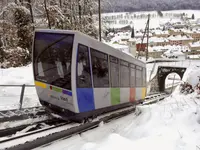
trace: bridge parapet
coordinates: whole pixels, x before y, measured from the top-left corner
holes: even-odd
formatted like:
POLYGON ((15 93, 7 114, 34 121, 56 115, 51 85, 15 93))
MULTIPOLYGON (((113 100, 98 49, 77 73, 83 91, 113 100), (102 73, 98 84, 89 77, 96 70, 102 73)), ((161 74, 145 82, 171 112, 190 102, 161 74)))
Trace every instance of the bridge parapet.
POLYGON ((186 70, 186 67, 180 66, 159 66, 157 67, 157 71, 156 73, 150 81, 149 79, 149 83, 147 89, 148 89, 148 93, 159 92, 164 92, 165 90, 165 80, 168 75, 168 74, 172 73, 176 73, 180 76, 181 80, 186 70))

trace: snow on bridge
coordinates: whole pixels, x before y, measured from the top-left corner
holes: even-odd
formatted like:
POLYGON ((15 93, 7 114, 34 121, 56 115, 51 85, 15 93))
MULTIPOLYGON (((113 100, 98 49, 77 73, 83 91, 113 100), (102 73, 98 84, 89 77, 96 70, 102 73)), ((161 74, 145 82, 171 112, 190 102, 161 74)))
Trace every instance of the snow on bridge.
POLYGON ((164 60, 158 59, 156 60, 147 62, 147 66, 146 64, 147 70, 147 93, 149 93, 151 88, 151 87, 156 86, 151 83, 153 83, 153 79, 155 80, 156 77, 158 72, 158 68, 161 67, 166 67, 170 68, 168 67, 175 68, 188 68, 186 69, 191 68, 189 69, 196 67, 200 67, 200 60, 183 60, 179 61, 175 60, 168 60, 170 59, 164 60))
POLYGON ((200 67, 200 60, 183 60, 179 61, 175 60, 167 60, 169 59, 163 60, 159 60, 158 58, 158 60, 147 62, 146 66, 147 68, 147 82, 153 79, 157 73, 158 66, 176 67, 177 67, 181 68, 179 67, 187 68, 195 66, 200 67))

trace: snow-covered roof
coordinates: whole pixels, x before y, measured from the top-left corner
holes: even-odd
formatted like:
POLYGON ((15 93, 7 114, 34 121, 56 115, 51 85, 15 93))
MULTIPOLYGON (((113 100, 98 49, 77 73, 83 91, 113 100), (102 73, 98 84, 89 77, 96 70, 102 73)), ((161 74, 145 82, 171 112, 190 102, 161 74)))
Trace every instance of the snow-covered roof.
POLYGON ((169 50, 163 53, 165 54, 165 55, 169 57, 170 56, 185 56, 185 54, 183 52, 176 50, 177 51, 169 50))
POLYGON ((184 46, 174 45, 166 45, 164 46, 157 46, 149 47, 149 51, 151 52, 155 52, 159 51, 157 52, 161 51, 165 51, 169 50, 174 51, 187 52, 191 51, 188 46, 184 46))
MULTIPOLYGON (((135 35, 135 37, 143 37, 144 33, 142 32, 136 32, 135 35)), ((152 33, 149 32, 149 37, 153 36, 152 33)))
POLYGON ((182 29, 183 32, 186 33, 200 33, 200 29, 194 29, 190 30, 186 29, 182 29))
POLYGON ((180 33, 187 33, 185 34, 190 33, 200 33, 200 29, 199 28, 189 29, 184 28, 182 29, 177 29, 171 28, 169 29, 175 32, 180 32, 178 33, 182 32, 180 33))
POLYGON ((114 35, 114 36, 120 39, 129 39, 131 36, 131 32, 119 32, 114 35))
MULTIPOLYGON (((170 41, 166 38, 160 37, 150 37, 149 39, 149 43, 159 43, 168 42, 170 41)), ((138 38, 136 42, 137 43, 141 43, 142 42, 141 38, 138 38)), ((147 43, 147 38, 144 38, 143 43, 147 43)))
POLYGON ((118 44, 121 40, 121 37, 119 36, 114 36, 113 39, 112 37, 110 42, 113 43, 117 42, 118 44))
POLYGON ((200 47, 200 41, 196 41, 198 42, 190 43, 189 42, 190 47, 200 47))
POLYGON ((157 35, 169 34, 169 32, 167 31, 158 30, 154 30, 153 33, 157 35))
POLYGON ((136 38, 130 38, 129 41, 132 42, 136 42, 137 41, 136 38))
POLYGON ((195 59, 193 58, 197 59, 200 58, 200 55, 187 55, 188 58, 193 59, 191 58, 195 59))
POLYGON ((116 35, 112 32, 108 33, 108 36, 112 36, 116 35))
POLYGON ((168 40, 173 41, 178 41, 189 40, 193 40, 193 38, 191 36, 187 35, 170 35, 172 36, 168 37, 168 40))
POLYGON ((200 19, 199 17, 196 21, 196 24, 200 24, 200 19))
POLYGON ((150 52, 161 52, 167 50, 163 48, 165 47, 161 46, 156 46, 154 47, 149 47, 148 50, 150 52))

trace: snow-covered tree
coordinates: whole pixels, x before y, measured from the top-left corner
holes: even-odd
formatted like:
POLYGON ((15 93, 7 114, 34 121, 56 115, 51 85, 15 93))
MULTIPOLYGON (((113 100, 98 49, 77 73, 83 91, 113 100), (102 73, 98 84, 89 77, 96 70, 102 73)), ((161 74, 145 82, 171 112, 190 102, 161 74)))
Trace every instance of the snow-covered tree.
MULTIPOLYGON (((32 24, 29 10, 23 6, 18 2, 17 3, 10 3, 5 7, 4 7, 2 12, 3 18, 4 19, 0 21, 1 26, 2 24, 1 32, 3 33, 2 38, 4 55, 5 59, 11 58, 10 61, 14 60, 15 57, 17 59, 16 64, 20 62, 20 61, 26 63, 30 61, 32 35, 33 35, 32 24), (24 57, 20 57, 20 59, 19 58, 18 56, 22 55, 22 53, 24 57), (23 60, 19 60, 21 59, 23 59, 23 60)), ((10 62, 10 64, 14 64, 14 62, 10 62)))
POLYGON ((12 32, 11 36, 12 35, 13 37, 13 33, 17 34, 17 38, 18 36, 17 40, 16 38, 17 46, 21 47, 25 49, 27 48, 29 49, 31 44, 32 32, 32 26, 30 13, 28 9, 23 6, 19 4, 11 3, 9 3, 8 6, 5 7, 3 11, 4 15, 4 19, 3 21, 5 25, 3 26, 6 28, 5 24, 6 25, 10 24, 11 27, 9 28, 14 28, 13 31, 16 30, 16 32, 12 32))
MULTIPOLYGON (((56 29, 77 30, 93 37, 97 39, 97 31, 96 26, 94 22, 94 14, 97 8, 97 2, 92 0, 8 0, 10 1, 4 0, 0 4, 0 35, 2 35, 3 48, 1 52, 6 60, 7 66, 13 64, 13 66, 21 65, 22 63, 26 63, 25 64, 31 60, 31 47, 33 39, 33 34, 34 28, 49 28, 56 29), (19 62, 15 60, 14 57, 19 58, 19 62)), ((0 57, 2 59, 2 54, 0 57)))
POLYGON ((47 7, 48 14, 49 16, 49 21, 52 29, 53 28, 59 29, 63 29, 65 28, 65 24, 69 23, 68 22, 68 21, 64 15, 63 15, 62 11, 58 5, 51 5, 47 7))
POLYGON ((163 17, 163 13, 159 10, 158 12, 157 10, 157 13, 159 17, 163 17))

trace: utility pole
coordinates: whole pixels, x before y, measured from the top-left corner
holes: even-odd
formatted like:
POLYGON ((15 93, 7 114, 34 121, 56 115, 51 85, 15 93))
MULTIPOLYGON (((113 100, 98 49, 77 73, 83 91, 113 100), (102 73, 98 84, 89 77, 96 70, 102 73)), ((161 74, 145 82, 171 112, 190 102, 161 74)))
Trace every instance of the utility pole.
POLYGON ((146 31, 147 33, 147 49, 145 50, 146 54, 146 61, 148 58, 148 50, 149 36, 149 23, 150 19, 150 15, 149 13, 147 22, 144 33, 143 34, 142 40, 140 46, 139 44, 139 49, 137 50, 139 50, 137 58, 138 59, 140 55, 140 51, 142 50, 143 45, 143 41, 145 37, 146 31))
POLYGON ((146 62, 148 59, 148 54, 149 40, 149 24, 150 18, 150 14, 148 15, 147 28, 147 43, 146 56, 146 62))
POLYGON ((101 41, 101 5, 100 0, 98 0, 98 2, 99 10, 98 8, 99 14, 99 41, 101 41))

